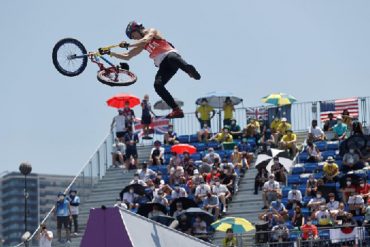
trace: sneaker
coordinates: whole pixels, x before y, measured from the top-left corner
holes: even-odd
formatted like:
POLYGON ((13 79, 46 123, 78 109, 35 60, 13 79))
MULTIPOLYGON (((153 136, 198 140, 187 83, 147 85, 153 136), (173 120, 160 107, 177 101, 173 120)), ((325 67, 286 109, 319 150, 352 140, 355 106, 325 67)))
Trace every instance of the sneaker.
POLYGON ((227 208, 225 207, 223 207, 223 213, 227 213, 227 208))
POLYGON ((190 77, 195 79, 196 80, 200 80, 201 76, 198 71, 197 71, 193 65, 187 65, 186 68, 186 70, 188 74, 190 77))
POLYGON ((166 118, 172 119, 173 118, 183 118, 184 116, 184 115, 183 111, 179 108, 175 108, 171 113, 166 116, 166 118))

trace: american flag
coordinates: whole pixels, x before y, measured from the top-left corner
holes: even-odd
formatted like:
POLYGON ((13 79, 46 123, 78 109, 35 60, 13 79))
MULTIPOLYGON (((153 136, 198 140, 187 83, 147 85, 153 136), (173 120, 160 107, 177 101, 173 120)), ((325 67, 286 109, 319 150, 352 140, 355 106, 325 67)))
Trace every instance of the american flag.
POLYGON ((328 114, 333 112, 334 118, 341 115, 343 111, 343 110, 347 109, 349 112, 351 117, 358 117, 359 113, 358 98, 349 98, 345 99, 341 99, 332 101, 321 101, 320 104, 320 118, 322 122, 328 120, 328 114))
POLYGON ((246 109, 246 113, 247 119, 257 119, 268 120, 268 109, 265 107, 247 107, 246 109))
MULTIPOLYGON (((169 119, 162 117, 156 117, 158 118, 153 118, 151 123, 149 127, 151 127, 149 128, 155 132, 153 133, 160 134, 164 134, 168 132, 168 126, 170 122, 169 119)), ((141 124, 141 119, 137 118, 136 117, 134 124, 135 132, 140 136, 144 135, 143 134, 143 124, 141 124)))

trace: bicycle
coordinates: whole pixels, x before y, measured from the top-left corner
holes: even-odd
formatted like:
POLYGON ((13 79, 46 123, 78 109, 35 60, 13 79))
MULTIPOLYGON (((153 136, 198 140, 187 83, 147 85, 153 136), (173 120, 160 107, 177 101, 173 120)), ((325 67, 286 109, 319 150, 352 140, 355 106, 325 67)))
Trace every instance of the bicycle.
POLYGON ((134 73, 129 71, 129 65, 126 63, 121 63, 116 65, 109 61, 102 53, 114 48, 119 47, 119 45, 113 45, 100 48, 99 51, 92 52, 88 52, 82 43, 76 39, 72 38, 64 38, 57 42, 54 47, 52 53, 52 58, 54 66, 62 75, 70 77, 78 76, 86 69, 88 60, 96 64, 99 68, 97 75, 97 80, 102 83, 111 86, 128 86, 133 84, 137 81, 137 77, 134 73), (110 66, 105 67, 104 62, 110 66))

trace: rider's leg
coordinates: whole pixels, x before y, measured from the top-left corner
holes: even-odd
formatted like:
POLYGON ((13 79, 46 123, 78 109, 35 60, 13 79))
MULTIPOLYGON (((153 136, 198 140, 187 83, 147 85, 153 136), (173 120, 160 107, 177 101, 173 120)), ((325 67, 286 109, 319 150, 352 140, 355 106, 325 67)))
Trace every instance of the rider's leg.
POLYGON ((189 75, 191 77, 197 80, 199 80, 201 77, 199 73, 195 68, 194 66, 187 63, 179 54, 172 52, 173 53, 169 53, 165 59, 173 66, 175 66, 178 68, 179 68, 189 75))

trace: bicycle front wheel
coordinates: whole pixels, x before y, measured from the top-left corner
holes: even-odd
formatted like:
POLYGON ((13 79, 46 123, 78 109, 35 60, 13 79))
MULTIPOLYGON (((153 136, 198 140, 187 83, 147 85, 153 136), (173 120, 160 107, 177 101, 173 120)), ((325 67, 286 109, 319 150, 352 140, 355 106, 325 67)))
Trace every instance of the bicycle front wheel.
POLYGON ((71 38, 66 38, 57 42, 54 47, 52 53, 52 57, 53 63, 56 69, 63 75, 71 77, 76 76, 82 73, 85 69, 87 65, 87 52, 85 48, 81 42, 75 39, 71 38))
POLYGON ((113 86, 128 86, 134 84, 137 80, 137 76, 133 73, 127 70, 110 68, 106 70, 102 70, 98 72, 97 77, 98 81, 106 85, 113 86))

